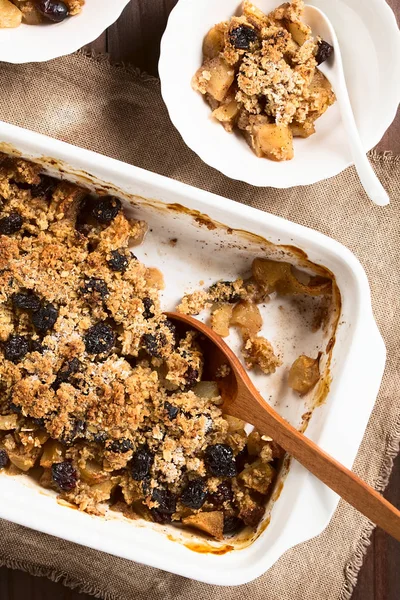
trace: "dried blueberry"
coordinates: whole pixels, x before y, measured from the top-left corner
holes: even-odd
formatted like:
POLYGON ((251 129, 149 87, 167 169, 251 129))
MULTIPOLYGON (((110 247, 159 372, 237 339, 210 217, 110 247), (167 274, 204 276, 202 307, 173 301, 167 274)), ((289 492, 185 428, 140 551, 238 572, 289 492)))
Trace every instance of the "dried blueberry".
POLYGON ((52 304, 48 303, 32 314, 32 322, 36 329, 44 333, 53 328, 53 327, 57 320, 58 316, 58 311, 56 307, 52 304))
POLYGON ((186 506, 193 509, 199 509, 204 503, 207 497, 207 493, 203 479, 196 479, 191 481, 190 481, 183 491, 181 497, 181 502, 186 506))
POLYGON ((159 513, 172 515, 176 510, 176 497, 173 493, 166 489, 162 488, 155 488, 152 493, 152 501, 159 503, 155 510, 159 513))
POLYGON ((239 293, 234 289, 233 282, 227 281, 221 281, 214 284, 209 288, 209 292, 211 299, 215 302, 219 302, 236 303, 240 301, 241 297, 239 293))
POLYGON ((4 449, 0 449, 0 469, 2 469, 6 467, 9 461, 8 455, 6 451, 4 449))
POLYGON ((111 327, 104 322, 100 322, 90 328, 87 332, 84 339, 86 350, 89 354, 97 354, 110 351, 114 344, 115 340, 115 335, 111 327))
POLYGON ((18 232, 22 228, 23 220, 21 216, 18 212, 12 212, 6 217, 0 219, 0 234, 7 235, 11 235, 18 232))
POLYGON ((152 356, 156 357, 160 357, 161 356, 159 347, 159 343, 156 336, 153 334, 144 334, 142 337, 142 344, 145 350, 152 356))
POLYGON ((257 35, 256 31, 252 28, 246 25, 239 25, 239 26, 231 30, 229 37, 231 43, 233 47, 237 49, 248 50, 252 44, 257 40, 257 35))
POLYGON ((102 300, 109 295, 109 291, 106 282, 100 278, 96 278, 92 277, 93 278, 86 278, 80 290, 83 295, 90 295, 99 296, 102 300))
POLYGON ((108 266, 114 271, 118 272, 122 272, 126 271, 129 263, 129 259, 123 251, 119 250, 111 250, 111 258, 107 262, 108 266))
POLYGON ((35 311, 39 310, 41 301, 39 297, 35 294, 31 292, 25 293, 15 293, 12 297, 12 303, 14 307, 19 309, 31 311, 35 311))
POLYGON ((127 452, 132 449, 132 444, 131 440, 127 439, 121 439, 119 440, 115 440, 107 447, 107 451, 108 450, 115 453, 121 453, 123 454, 127 452))
POLYGON ((60 22, 64 20, 68 17, 69 11, 67 5, 63 2, 59 0, 38 0, 35 5, 40 13, 45 17, 50 20, 54 22, 60 22))
POLYGON ((224 535, 233 535, 237 533, 243 529, 245 525, 243 521, 239 518, 234 516, 229 516, 231 517, 226 517, 224 518, 224 522, 223 531, 224 535))
POLYGON ((230 481, 222 481, 218 486, 216 491, 209 494, 209 499, 211 503, 218 507, 222 506, 226 502, 232 502, 233 498, 233 494, 230 481))
POLYGON ((51 468, 53 480, 61 490, 66 491, 70 491, 76 487, 78 477, 75 469, 71 462, 54 463, 51 468))
POLYGON ((217 476, 234 477, 237 473, 236 465, 232 448, 225 444, 217 444, 208 446, 205 452, 205 461, 209 471, 212 475, 217 476))
POLYGON ((131 464, 131 472, 133 479, 137 481, 141 481, 145 479, 149 474, 154 459, 154 455, 152 454, 147 446, 143 446, 137 450, 132 457, 131 464))
POLYGON ((318 47, 317 51, 316 56, 317 65, 319 65, 323 62, 330 58, 330 57, 333 53, 334 49, 332 45, 331 45, 327 42, 321 39, 318 43, 318 47))
POLYGON ((154 317, 154 304, 150 297, 146 297, 142 299, 142 301, 144 310, 143 311, 143 316, 145 319, 149 319, 153 317, 154 317))
POLYGON ((195 386, 199 379, 199 372, 196 368, 195 370, 191 365, 189 365, 184 375, 184 377, 186 381, 186 389, 189 389, 195 386))
POLYGON ((57 376, 53 386, 56 390, 63 383, 68 382, 73 374, 77 373, 81 369, 82 365, 80 361, 75 357, 72 359, 64 362, 57 374, 57 376))
POLYGON ((102 224, 108 224, 117 216, 121 209, 121 202, 118 198, 111 196, 106 196, 99 199, 95 205, 92 211, 93 216, 102 224))
POLYGON ((4 345, 4 350, 5 358, 10 361, 17 363, 23 359, 25 355, 29 352, 29 341, 27 337, 18 335, 11 335, 4 345))
POLYGON ((166 401, 164 403, 164 407, 167 413, 170 420, 174 420, 177 416, 179 412, 179 408, 175 406, 173 406, 170 402, 166 401))

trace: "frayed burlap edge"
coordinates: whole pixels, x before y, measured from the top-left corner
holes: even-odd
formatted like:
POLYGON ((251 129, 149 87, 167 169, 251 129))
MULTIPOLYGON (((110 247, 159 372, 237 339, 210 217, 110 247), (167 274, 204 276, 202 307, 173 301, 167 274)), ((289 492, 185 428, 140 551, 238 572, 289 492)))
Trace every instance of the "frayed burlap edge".
MULTIPOLYGON (((73 578, 69 574, 38 566, 29 562, 4 559, 0 559, 0 566, 15 570, 21 570, 33 576, 44 577, 55 583, 60 583, 65 586, 80 593, 84 593, 103 600, 126 600, 120 596, 104 590, 100 590, 89 584, 73 578)), ((375 528, 374 524, 368 521, 362 532, 352 557, 348 562, 344 570, 345 581, 339 600, 350 600, 357 583, 359 573, 363 563, 366 552, 371 542, 371 536, 375 528)), ((400 416, 388 438, 388 442, 382 458, 382 462, 378 477, 373 486, 378 492, 383 492, 387 486, 392 470, 394 461, 399 452, 400 440, 400 416)), ((129 64, 122 62, 113 62, 107 54, 83 48, 76 53, 87 60, 94 61, 110 69, 116 69, 148 83, 159 84, 159 79, 129 64)), ((400 164, 400 155, 394 155, 391 151, 379 152, 372 150, 367 154, 372 160, 385 164, 390 163, 396 165, 400 164)))

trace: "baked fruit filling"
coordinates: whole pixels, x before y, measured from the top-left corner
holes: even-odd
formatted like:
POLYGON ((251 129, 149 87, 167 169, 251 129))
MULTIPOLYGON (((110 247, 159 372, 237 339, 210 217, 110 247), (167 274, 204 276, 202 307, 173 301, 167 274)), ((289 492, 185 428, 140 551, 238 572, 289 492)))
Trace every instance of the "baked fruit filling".
POLYGON ((247 0, 243 0, 242 15, 216 25, 207 33, 203 43, 203 63, 192 80, 192 88, 204 95, 212 110, 212 115, 228 132, 239 131, 245 138, 256 155, 276 161, 290 160, 294 156, 293 137, 308 137, 315 133, 315 122, 336 100, 329 82, 316 67, 331 56, 334 47, 324 41, 312 36, 311 28, 302 21, 304 6, 303 0, 296 0, 283 4, 267 15, 247 0))
MULTIPOLYGON (((93 195, 79 186, 44 175, 38 165, 0 154, 0 469, 10 474, 29 473, 43 486, 57 491, 60 500, 92 514, 103 514, 111 507, 133 518, 140 517, 158 523, 183 523, 218 539, 235 534, 246 526, 255 529, 263 516, 283 452, 270 438, 261 436, 257 431, 246 432, 244 422, 222 414, 217 381, 203 381, 204 358, 200 341, 192 330, 181 335, 161 311, 162 273, 153 267, 147 267, 127 248, 141 243, 146 233, 146 223, 126 217, 118 197, 93 195)), ((331 296, 331 281, 311 277, 307 283, 300 283, 289 265, 256 258, 250 281, 218 282, 208 290, 185 296, 178 309, 194 313, 207 306, 212 308, 211 325, 222 335, 227 335, 230 327, 238 327, 243 337, 243 350, 247 366, 271 373, 282 364, 268 340, 259 336, 261 317, 257 304, 273 293, 331 296)), ((319 381, 318 357, 298 357, 291 376, 291 386, 303 395, 319 381)), ((221 368, 220 378, 229 372, 221 368)))
POLYGON ((76 15, 80 13, 85 3, 85 0, 0 0, 0 28, 13 28, 17 27, 22 23, 30 25, 36 25, 44 23, 57 23, 66 19, 67 17, 76 15))

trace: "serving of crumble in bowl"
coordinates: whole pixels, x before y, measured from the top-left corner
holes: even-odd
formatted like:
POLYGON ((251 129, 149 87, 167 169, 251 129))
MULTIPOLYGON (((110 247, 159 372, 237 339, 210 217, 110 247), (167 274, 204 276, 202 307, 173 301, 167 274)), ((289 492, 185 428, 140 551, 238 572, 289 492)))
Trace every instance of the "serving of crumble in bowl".
MULTIPOLYGON (((211 1, 180 0, 171 15, 162 41, 159 67, 163 96, 172 121, 189 147, 197 153, 203 161, 230 177, 255 185, 283 188, 308 184, 334 176, 352 163, 333 90, 318 68, 322 61, 335 59, 330 40, 323 40, 303 20, 304 2, 300 0, 280 4, 275 0, 245 0, 241 4, 231 0, 211 1)), ((361 0, 340 0, 333 5, 327 0, 315 0, 310 2, 325 12, 335 28, 341 48, 347 82, 355 116, 366 151, 378 142, 395 116, 400 96, 400 34, 392 11, 383 0, 374 0, 366 7, 361 0)))
POLYGON ((95 39, 117 20, 129 0, 67 0, 63 1, 53 0, 0 0, 0 61, 15 63, 41 62, 53 59, 74 52, 95 39))

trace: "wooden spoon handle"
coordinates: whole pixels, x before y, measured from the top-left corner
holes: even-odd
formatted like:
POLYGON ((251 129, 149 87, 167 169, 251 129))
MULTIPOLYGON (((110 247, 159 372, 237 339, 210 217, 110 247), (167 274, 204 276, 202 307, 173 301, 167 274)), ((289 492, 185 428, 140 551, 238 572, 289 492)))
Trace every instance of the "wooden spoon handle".
POLYGON ((255 425, 257 429, 261 433, 269 435, 292 456, 319 479, 365 516, 400 542, 400 511, 386 500, 375 490, 352 472, 326 453, 313 442, 290 425, 269 406, 251 383, 251 388, 240 386, 239 393, 240 403, 242 407, 246 405, 246 415, 235 415, 255 425), (248 402, 244 396, 248 396, 248 402), (258 400, 258 405, 254 400, 258 400))

